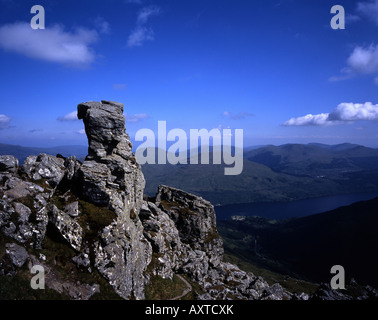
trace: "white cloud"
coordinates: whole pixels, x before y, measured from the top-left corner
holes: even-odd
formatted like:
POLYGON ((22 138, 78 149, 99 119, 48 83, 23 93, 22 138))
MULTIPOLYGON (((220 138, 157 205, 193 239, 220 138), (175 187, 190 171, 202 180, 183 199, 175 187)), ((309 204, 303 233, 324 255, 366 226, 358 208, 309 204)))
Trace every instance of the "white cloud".
POLYGON ((362 104, 356 103, 340 103, 332 112, 328 113, 323 113, 314 115, 310 114, 301 117, 293 118, 287 121, 282 125, 287 126, 319 126, 335 124, 361 120, 372 121, 378 121, 378 104, 373 105, 370 101, 362 104))
POLYGON ((0 114, 0 130, 3 129, 5 129, 9 127, 9 124, 11 120, 11 118, 3 114, 0 114))
POLYGON ((226 112, 223 112, 223 116, 225 116, 229 118, 229 119, 236 120, 241 120, 246 118, 247 117, 252 117, 253 115, 252 113, 244 112, 240 112, 237 114, 232 114, 232 113, 228 111, 224 111, 226 112))
POLYGON ((150 17, 155 16, 160 14, 160 8, 159 8, 155 6, 147 6, 149 7, 145 7, 140 10, 137 16, 137 23, 138 25, 142 25, 146 23, 150 17))
POLYGON ((378 74, 378 45, 373 44, 368 47, 363 47, 359 46, 355 47, 353 51, 347 60, 347 66, 342 69, 339 76, 334 76, 329 79, 331 81, 340 81, 349 79, 359 74, 378 74))
POLYGON ((357 5, 357 11, 370 19, 375 23, 378 25, 378 0, 372 0, 374 1, 363 2, 359 2, 357 5))
POLYGON ((85 129, 80 129, 82 130, 78 130, 77 133, 83 135, 85 134, 85 129))
POLYGON ((353 103, 342 103, 337 106, 329 115, 328 120, 331 121, 346 121, 369 120, 378 120, 378 104, 374 105, 370 102, 367 102, 363 104, 353 103))
POLYGON ((3 25, 0 29, 0 47, 8 51, 18 53, 33 58, 53 62, 78 66, 88 65, 94 62, 96 56, 94 50, 90 46, 98 40, 98 33, 94 30, 90 30, 82 28, 78 28, 71 32, 65 31, 61 25, 55 25, 43 30, 33 30, 27 22, 17 22, 16 23, 3 25))
POLYGON ((62 121, 71 121, 78 120, 77 115, 77 111, 73 111, 63 116, 59 116, 57 119, 57 120, 62 121))
POLYGON ((283 124, 285 126, 314 126, 330 124, 331 123, 327 123, 329 114, 327 113, 323 113, 315 115, 309 114, 308 114, 304 116, 290 119, 283 124))
POLYGON ((378 45, 371 45, 366 48, 360 47, 356 47, 348 59, 347 63, 353 72, 364 74, 378 73, 378 45))
POLYGON ((131 122, 133 123, 141 121, 148 118, 148 115, 144 113, 142 113, 140 114, 126 115, 126 122, 131 122))
POLYGON ((131 33, 128 38, 127 45, 129 47, 131 47, 142 46, 144 42, 150 40, 154 40, 154 35, 153 30, 145 27, 139 26, 137 26, 131 33))
POLYGON ((137 21, 136 26, 129 36, 127 41, 127 45, 129 48, 138 46, 142 46, 145 41, 150 41, 154 40, 154 31, 150 28, 145 26, 148 21, 150 17, 155 16, 160 14, 160 8, 153 6, 143 7, 138 13, 137 16, 137 21))

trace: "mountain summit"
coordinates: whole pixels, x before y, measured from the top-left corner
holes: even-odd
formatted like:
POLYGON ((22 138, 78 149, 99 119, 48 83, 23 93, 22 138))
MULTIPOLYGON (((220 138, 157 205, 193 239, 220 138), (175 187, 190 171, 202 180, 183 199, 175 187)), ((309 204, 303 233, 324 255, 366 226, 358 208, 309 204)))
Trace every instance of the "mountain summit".
MULTIPOLYGON (((166 280, 167 288, 173 280, 194 284, 198 289, 186 288, 186 294, 198 299, 307 299, 307 295, 290 293, 277 284, 270 286, 261 278, 241 270, 237 266, 223 261, 223 243, 217 231, 214 207, 211 203, 198 196, 164 185, 159 186, 155 197, 143 197, 145 182, 142 171, 133 154, 131 142, 125 130, 125 119, 123 115, 123 103, 103 101, 78 104, 78 117, 83 120, 88 140, 88 155, 83 163, 72 157, 53 156, 45 154, 28 157, 21 167, 14 156, 0 156, 0 282, 9 277, 19 279, 13 283, 8 292, 1 291, 4 298, 10 297, 23 298, 26 294, 39 298, 54 297, 74 299, 104 298, 145 299, 157 288, 156 283, 166 280), (30 290, 31 269, 37 265, 45 270, 46 291, 30 290)), ((182 293, 168 298, 181 297, 182 293)))

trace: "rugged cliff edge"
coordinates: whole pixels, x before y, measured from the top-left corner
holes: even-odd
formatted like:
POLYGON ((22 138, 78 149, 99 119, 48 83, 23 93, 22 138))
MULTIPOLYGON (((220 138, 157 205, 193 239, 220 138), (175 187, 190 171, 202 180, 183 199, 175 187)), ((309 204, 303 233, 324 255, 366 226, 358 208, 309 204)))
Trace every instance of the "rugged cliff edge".
POLYGON ((14 277, 37 265, 44 266, 46 287, 71 299, 89 299, 112 287, 119 297, 126 299, 145 299, 145 292, 155 277, 172 280, 176 274, 184 275, 187 279, 197 284, 200 289, 194 293, 197 299, 307 299, 306 294, 294 294, 286 291, 278 283, 271 286, 261 278, 241 270, 236 266, 223 261, 223 243, 217 231, 214 207, 211 203, 195 195, 164 185, 160 186, 154 198, 143 197, 145 183, 142 171, 131 150, 132 146, 125 129, 125 119, 123 115, 123 103, 103 101, 78 104, 78 118, 83 120, 88 140, 88 155, 82 164, 73 157, 66 158, 42 154, 38 156, 29 156, 21 166, 13 156, 0 156, 0 275, 14 277))

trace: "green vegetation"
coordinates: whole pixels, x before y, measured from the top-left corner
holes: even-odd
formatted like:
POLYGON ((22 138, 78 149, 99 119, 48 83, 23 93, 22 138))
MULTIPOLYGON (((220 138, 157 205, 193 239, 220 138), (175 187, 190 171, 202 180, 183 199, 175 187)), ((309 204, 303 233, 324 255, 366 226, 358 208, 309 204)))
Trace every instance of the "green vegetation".
POLYGON ((35 290, 31 288, 30 283, 32 276, 29 271, 25 264, 17 273, 14 277, 0 275, 0 300, 68 300, 69 298, 67 295, 61 294, 52 289, 46 288, 43 290, 35 290))
MULTIPOLYGON (((232 259, 244 269, 250 268, 253 273, 260 274, 266 279, 275 279, 284 286, 288 284, 287 280, 283 283, 278 276, 269 273, 280 274, 291 278, 305 280, 309 282, 329 282, 332 276, 330 270, 333 265, 341 265, 345 268, 347 283, 352 277, 360 284, 378 287, 378 278, 376 272, 378 268, 378 261, 374 253, 378 245, 378 234, 377 230, 378 222, 378 197, 372 200, 360 202, 324 213, 291 220, 275 222, 262 218, 248 217, 242 221, 218 221, 218 230, 224 241, 225 252, 228 259, 232 259)), ((302 286, 303 282, 297 284, 302 286)))
POLYGON ((145 194, 154 195, 159 184, 165 184, 199 195, 215 204, 225 204, 259 202, 273 202, 286 201, 341 194, 378 191, 378 150, 350 144, 331 146, 314 144, 304 145, 289 144, 281 146, 268 146, 244 152, 244 160, 243 171, 240 175, 232 176, 224 176, 224 165, 160 165, 144 164, 142 168, 146 181, 145 194))
POLYGON ((150 275, 150 284, 145 287, 145 291, 146 299, 151 300, 168 300, 178 296, 182 294, 182 293, 186 287, 186 285, 177 275, 173 275, 172 280, 168 279, 163 279, 162 277, 155 275, 150 275))
POLYGON ((116 218, 116 214, 112 211, 105 207, 100 207, 90 203, 83 200, 79 200, 79 209, 81 213, 78 218, 78 222, 83 228, 83 241, 87 241, 88 243, 93 244, 98 238, 100 232, 107 226, 113 222, 116 218))

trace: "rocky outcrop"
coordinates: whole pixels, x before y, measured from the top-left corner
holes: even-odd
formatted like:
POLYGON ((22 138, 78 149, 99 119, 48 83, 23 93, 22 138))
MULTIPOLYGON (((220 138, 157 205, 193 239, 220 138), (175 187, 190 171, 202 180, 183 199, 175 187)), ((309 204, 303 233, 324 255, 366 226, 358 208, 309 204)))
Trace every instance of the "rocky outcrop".
POLYGON ((9 276, 14 276, 17 272, 17 270, 23 266, 29 256, 25 248, 15 243, 5 243, 5 254, 0 262, 0 273, 9 276))
POLYGON ((348 284, 346 285, 345 289, 332 289, 329 283, 321 283, 317 291, 311 296, 311 300, 333 300, 331 301, 340 300, 378 300, 378 291, 372 287, 368 285, 363 286, 358 284, 355 279, 352 278, 348 284))
POLYGON ((1 155, 0 158, 0 172, 16 173, 18 169, 19 164, 18 159, 17 160, 14 156, 8 155, 1 155))
POLYGON ((0 245, 4 246, 4 250, 0 250, 0 274, 17 277, 17 272, 28 260, 28 267, 38 264, 46 270, 46 286, 73 299, 87 299, 108 290, 109 285, 122 299, 145 299, 145 287, 151 286, 154 276, 172 280, 176 274, 184 275, 202 289, 197 294, 197 299, 306 299, 307 295, 296 295, 288 292, 277 284, 270 286, 261 278, 241 270, 234 265, 223 261, 223 243, 217 231, 214 205, 200 197, 165 185, 160 186, 154 198, 143 198, 145 182, 140 166, 135 160, 130 140, 125 130, 125 119, 123 115, 123 104, 109 101, 82 103, 78 105, 78 118, 83 120, 88 140, 88 155, 82 164, 74 157, 67 158, 43 154, 28 157, 20 167, 16 158, 9 156, 0 156, 0 245))
POLYGON ((171 278, 175 272, 185 274, 193 281, 199 284, 203 289, 204 293, 199 295, 199 299, 249 299, 258 300, 306 299, 307 295, 295 295, 286 291, 278 284, 271 286, 261 278, 241 270, 236 266, 230 263, 223 262, 223 243, 216 229, 216 218, 214 208, 211 203, 200 197, 172 187, 162 185, 158 189, 154 202, 146 202, 140 213, 140 217, 143 223, 146 238, 151 242, 154 251, 153 274, 171 278))
POLYGON ((137 299, 144 299, 144 272, 150 262, 152 251, 150 243, 144 238, 142 225, 137 215, 142 206, 145 182, 140 166, 136 161, 131 150, 132 146, 128 136, 125 131, 125 119, 123 115, 123 104, 107 101, 82 103, 78 105, 78 118, 83 119, 88 139, 88 156, 79 170, 79 182, 81 195, 90 202, 102 206, 106 206, 116 213, 116 218, 113 222, 104 228, 94 246, 95 250, 95 265, 102 275, 107 278, 116 291, 124 298, 128 298, 132 295, 137 299))

